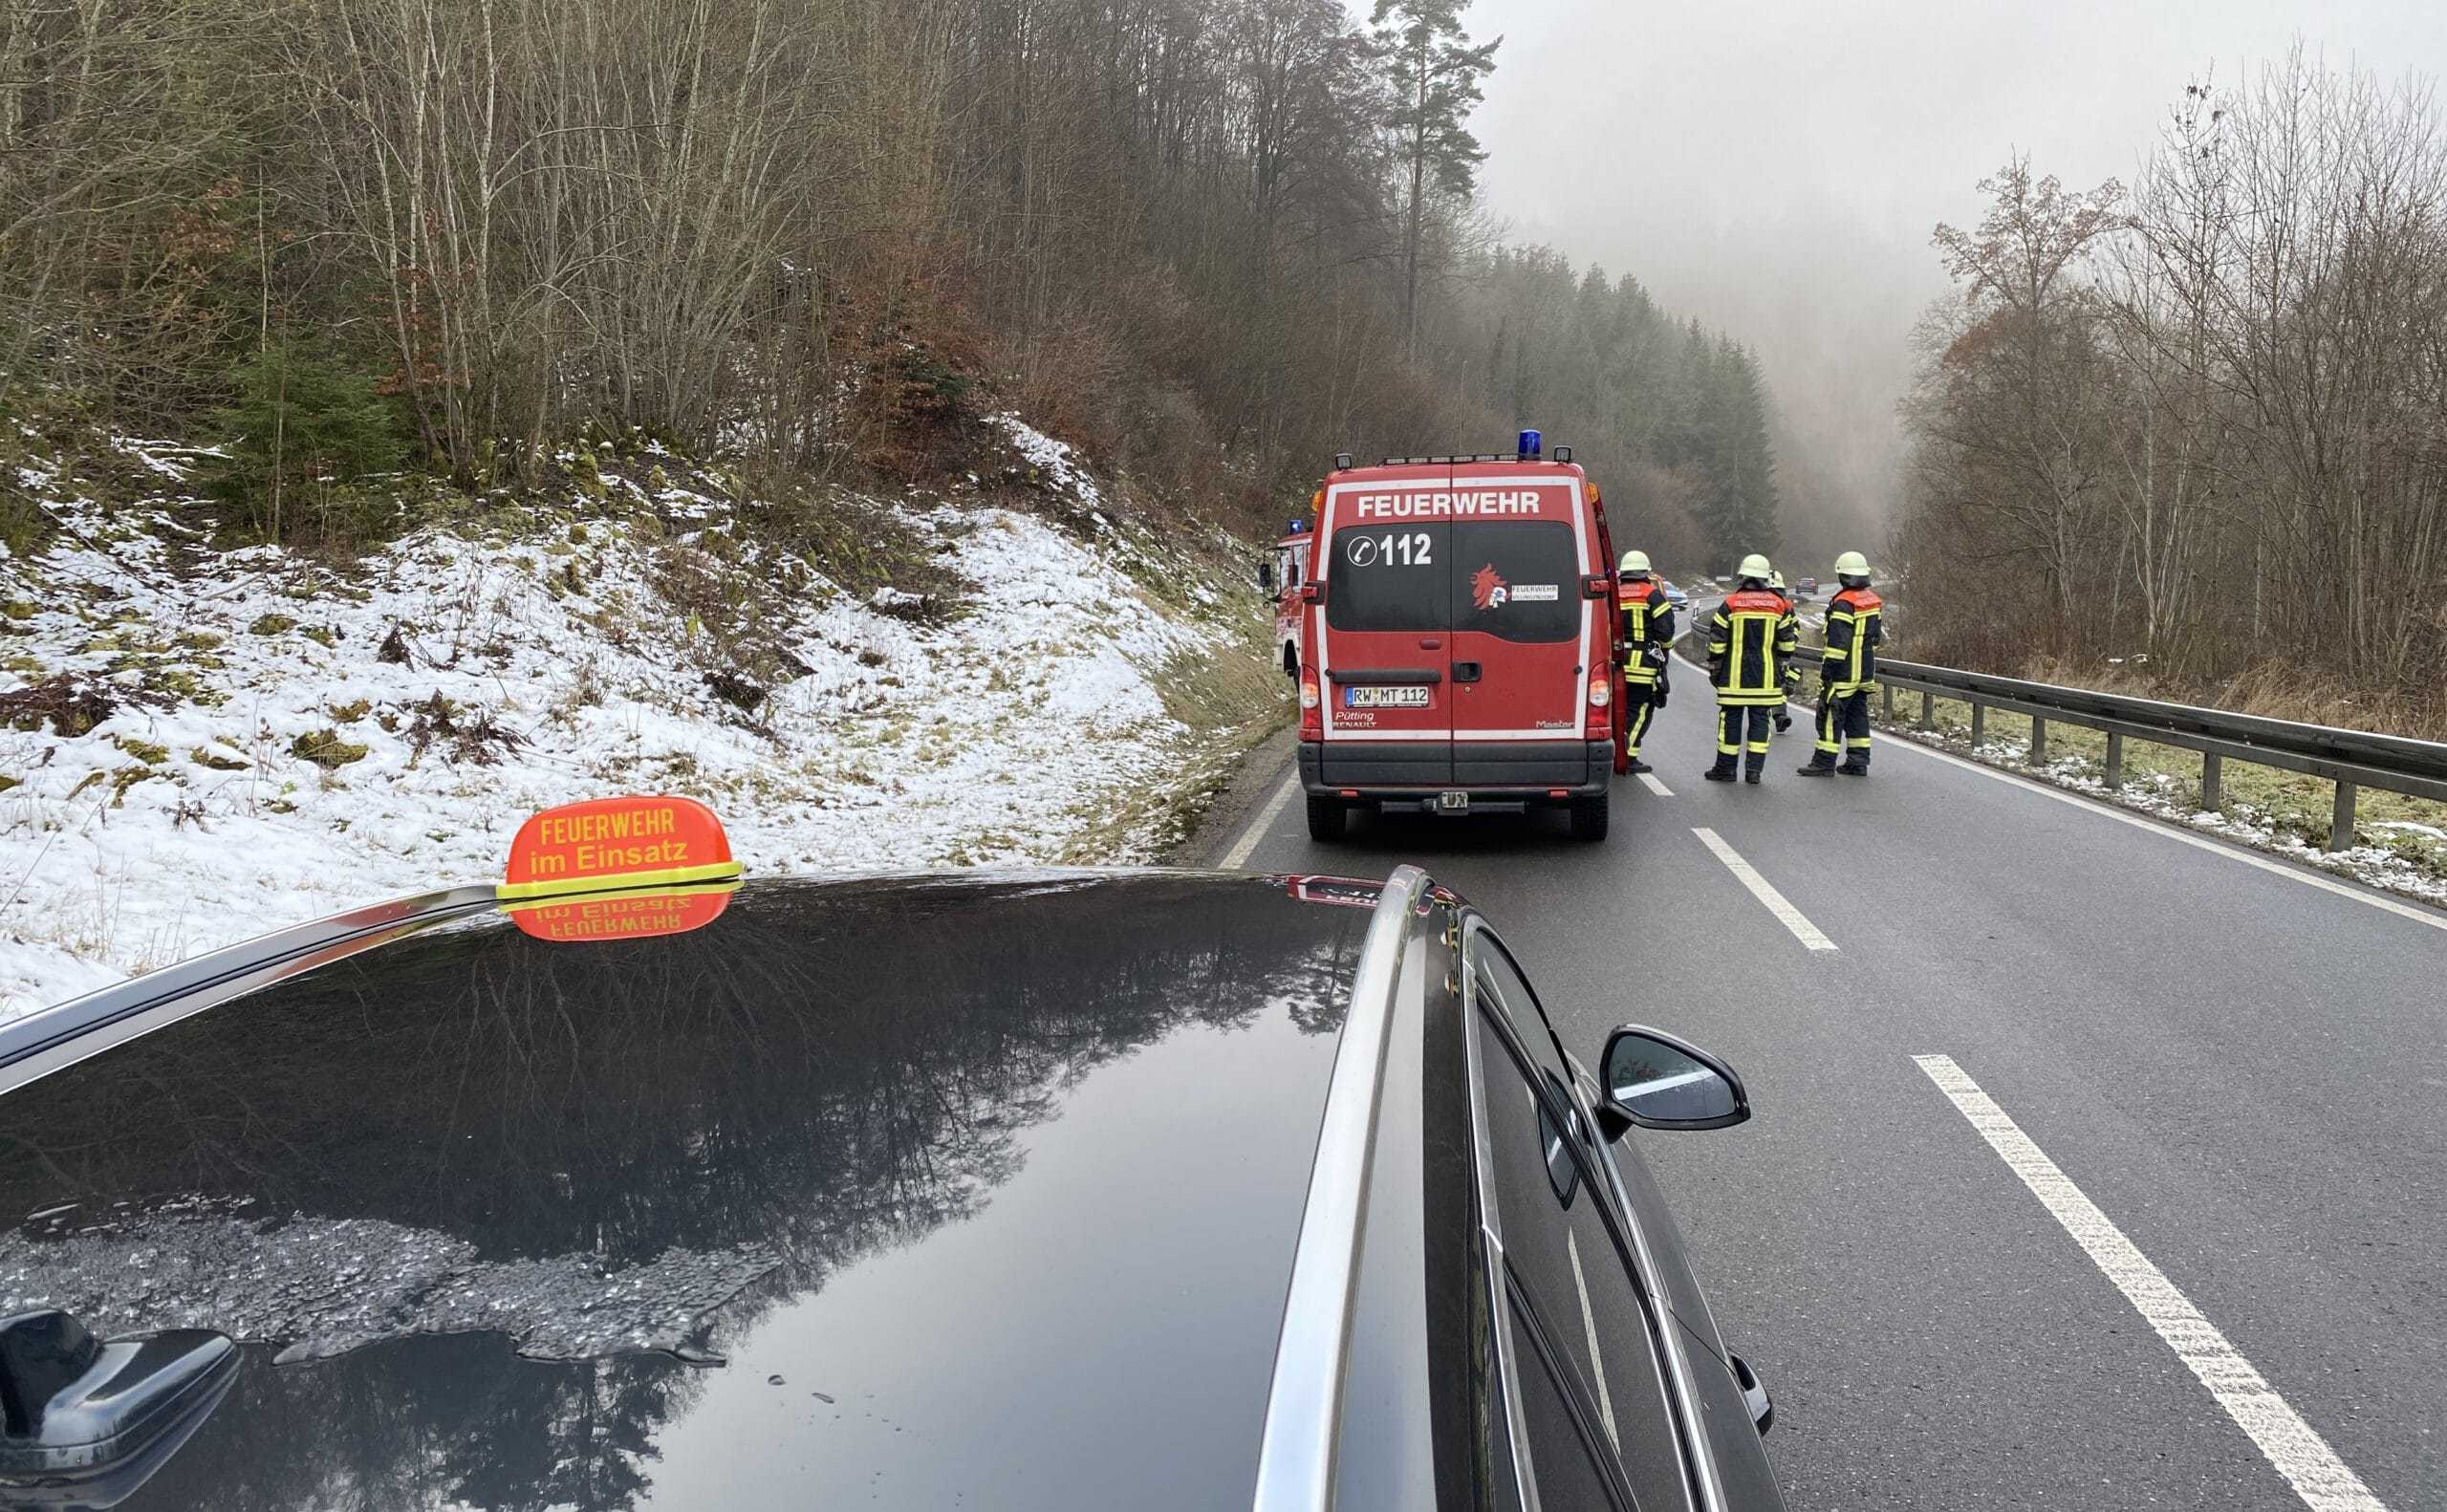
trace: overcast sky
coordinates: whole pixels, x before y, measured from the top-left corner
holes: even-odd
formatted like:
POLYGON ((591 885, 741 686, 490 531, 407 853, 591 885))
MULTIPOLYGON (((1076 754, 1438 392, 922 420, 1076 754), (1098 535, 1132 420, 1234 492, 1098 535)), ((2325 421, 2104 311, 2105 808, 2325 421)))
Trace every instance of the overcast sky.
MULTIPOLYGON (((2081 0, 1475 0, 1464 18, 1475 37, 1505 36, 1475 129, 1490 154, 1483 177, 1490 202, 1521 240, 1548 240, 1575 260, 1638 275, 1669 308, 1725 325, 1761 351, 1783 405, 1813 434, 1873 450, 1906 369, 1903 344, 1917 311, 1945 287, 1927 241, 1934 222, 1976 220, 1981 206, 1973 185, 2018 146, 2073 186, 2125 178, 2184 84, 2213 64, 2221 82, 2282 55, 2296 34, 2334 63, 2358 62, 2392 81, 2409 72, 2447 76, 2447 0, 2226 0, 2222 3, 2081 0)), ((1865 454, 1834 462, 1852 472, 1878 464, 1865 454)))

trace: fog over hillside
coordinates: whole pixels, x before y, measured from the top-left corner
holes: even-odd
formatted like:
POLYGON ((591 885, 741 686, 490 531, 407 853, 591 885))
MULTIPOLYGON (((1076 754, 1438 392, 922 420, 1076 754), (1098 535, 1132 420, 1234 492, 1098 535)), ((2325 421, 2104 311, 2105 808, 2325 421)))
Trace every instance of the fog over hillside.
POLYGON ((1885 508, 1900 443, 1893 409, 1911 374, 1910 331, 1923 308, 1948 288, 1928 238, 1936 221, 1975 222, 1982 202, 1974 185, 2017 148, 2071 186, 2130 176, 2186 82, 2208 72, 2235 83, 2300 40, 2312 54, 2394 76, 2447 74, 2447 10, 2433 0, 2341 0, 2314 7, 2273 0, 2163 5, 2071 0, 1971 6, 1940 0, 1877 0, 1837 7, 1802 0, 1659 4, 1604 0, 1476 0, 1464 16, 1474 35, 1505 37, 1475 130, 1489 152, 1483 194, 1519 241, 1548 241, 1575 259, 1638 276, 1665 306, 1721 326, 1758 352, 1785 423, 1780 468, 1787 533, 1818 539, 1810 520, 1826 511, 1866 522, 1885 508))

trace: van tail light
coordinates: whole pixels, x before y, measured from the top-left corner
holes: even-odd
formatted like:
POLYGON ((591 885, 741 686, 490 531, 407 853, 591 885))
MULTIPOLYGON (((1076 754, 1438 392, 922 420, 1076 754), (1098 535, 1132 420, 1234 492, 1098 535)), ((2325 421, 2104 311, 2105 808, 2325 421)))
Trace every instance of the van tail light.
POLYGON ((1588 692, 1588 703, 1592 710, 1608 708, 1612 701, 1611 677, 1602 674, 1590 680, 1588 692))
POLYGON ((1323 724, 1319 680, 1313 667, 1304 666, 1301 670, 1299 681, 1300 725, 1300 739, 1322 739, 1323 724))

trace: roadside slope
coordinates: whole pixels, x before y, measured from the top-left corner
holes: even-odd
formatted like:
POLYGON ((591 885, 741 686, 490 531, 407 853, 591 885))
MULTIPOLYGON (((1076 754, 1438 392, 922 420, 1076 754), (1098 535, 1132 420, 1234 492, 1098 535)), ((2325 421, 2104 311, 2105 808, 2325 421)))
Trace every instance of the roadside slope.
POLYGON ((937 497, 836 500, 834 515, 875 534, 846 554, 890 558, 889 580, 854 588, 822 573, 722 475, 642 447, 631 465, 585 462, 586 487, 410 532, 343 570, 268 547, 212 551, 194 486, 199 453, 131 441, 115 444, 158 480, 156 497, 105 508, 38 464, 15 478, 64 529, 36 557, 1 561, 0 793, 0 1019, 276 925, 399 893, 493 876, 516 823, 536 808, 623 790, 678 791, 714 805, 751 873, 1144 859, 1155 855, 1267 724, 1274 705, 1245 598, 1223 587, 1227 556, 1169 547, 1120 517, 1067 447, 1005 416, 1010 474, 937 497))

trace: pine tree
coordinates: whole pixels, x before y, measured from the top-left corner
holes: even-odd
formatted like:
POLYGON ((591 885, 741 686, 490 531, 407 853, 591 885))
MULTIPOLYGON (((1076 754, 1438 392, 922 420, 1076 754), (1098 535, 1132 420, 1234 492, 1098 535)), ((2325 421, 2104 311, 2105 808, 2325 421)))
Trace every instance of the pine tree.
POLYGON ((1473 47, 1459 19, 1469 0, 1376 0, 1370 19, 1388 91, 1386 123, 1395 140, 1396 162, 1403 182, 1399 189, 1404 279, 1402 313, 1405 352, 1416 354, 1426 234, 1431 208, 1438 198, 1466 201, 1474 190, 1476 167, 1486 155, 1463 122, 1483 97, 1482 78, 1492 71, 1501 37, 1473 47))

